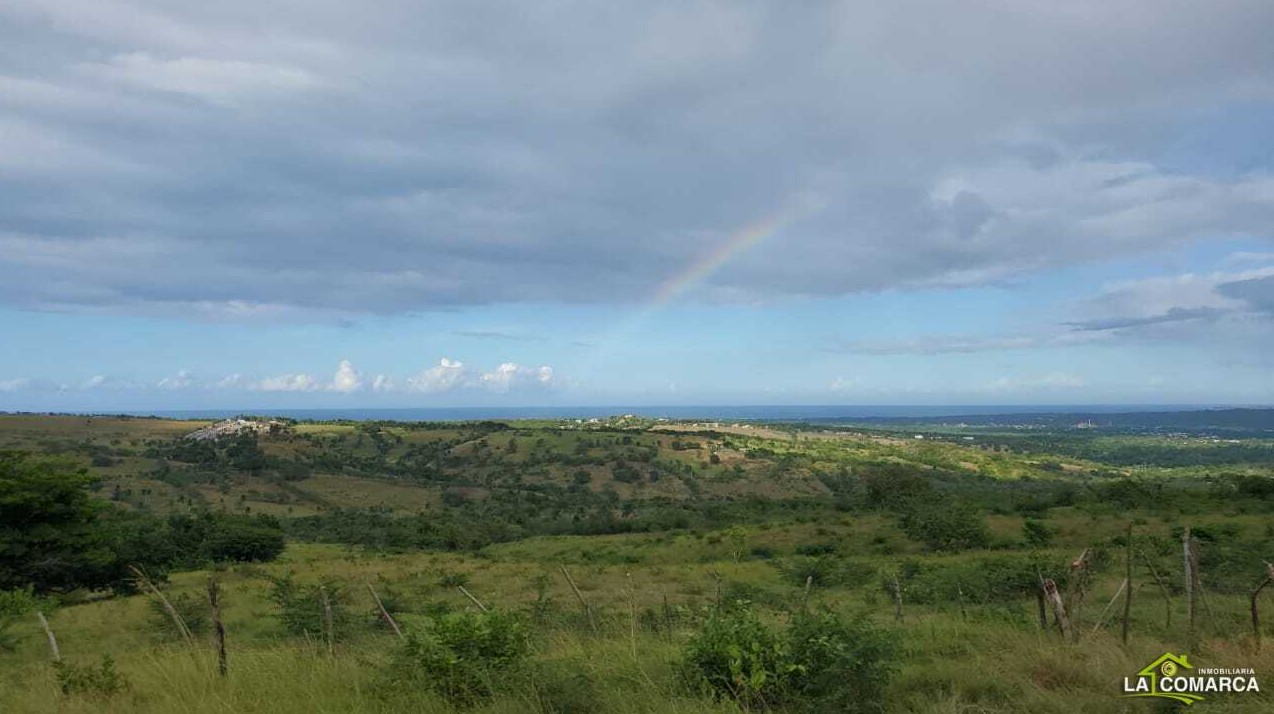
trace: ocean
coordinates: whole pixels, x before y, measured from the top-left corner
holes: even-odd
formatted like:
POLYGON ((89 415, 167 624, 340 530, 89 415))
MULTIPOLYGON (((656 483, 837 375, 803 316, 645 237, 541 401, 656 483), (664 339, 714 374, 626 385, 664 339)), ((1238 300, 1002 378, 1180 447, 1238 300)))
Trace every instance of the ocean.
POLYGON ((302 420, 403 421, 460 421, 494 419, 578 419, 601 418, 629 414, 648 418, 693 419, 720 421, 812 421, 827 422, 839 420, 1037 414, 1107 414, 1149 412, 1172 412, 1216 408, 1212 405, 859 405, 766 405, 618 406, 471 407, 296 409, 247 409, 167 410, 122 412, 127 414, 185 419, 221 419, 243 414, 268 415, 302 420))

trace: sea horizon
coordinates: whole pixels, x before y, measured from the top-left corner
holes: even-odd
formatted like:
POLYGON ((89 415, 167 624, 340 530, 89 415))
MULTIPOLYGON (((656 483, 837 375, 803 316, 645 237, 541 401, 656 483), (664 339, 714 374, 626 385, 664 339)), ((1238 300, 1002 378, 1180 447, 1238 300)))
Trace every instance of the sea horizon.
POLYGON ((1196 411, 1226 409, 1269 409, 1270 405, 1206 404, 973 404, 946 404, 942 405, 639 405, 404 407, 344 408, 280 408, 250 407, 238 408, 85 410, 9 412, 95 416, 115 415, 180 419, 221 419, 244 415, 270 416, 309 421, 466 421, 496 419, 590 419, 629 415, 654 419, 698 419, 748 421, 825 421, 841 419, 892 419, 979 417, 1002 415, 1116 414, 1196 411))

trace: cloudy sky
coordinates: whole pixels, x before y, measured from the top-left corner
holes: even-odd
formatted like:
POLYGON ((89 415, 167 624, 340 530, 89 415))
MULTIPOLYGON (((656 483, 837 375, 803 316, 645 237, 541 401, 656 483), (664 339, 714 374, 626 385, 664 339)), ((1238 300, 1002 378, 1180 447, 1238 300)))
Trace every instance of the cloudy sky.
POLYGON ((1274 8, 1268 0, 898 0, 894 2, 343 0, 0 0, 0 409, 114 409, 572 404, 1272 403, 1274 399, 1274 8))

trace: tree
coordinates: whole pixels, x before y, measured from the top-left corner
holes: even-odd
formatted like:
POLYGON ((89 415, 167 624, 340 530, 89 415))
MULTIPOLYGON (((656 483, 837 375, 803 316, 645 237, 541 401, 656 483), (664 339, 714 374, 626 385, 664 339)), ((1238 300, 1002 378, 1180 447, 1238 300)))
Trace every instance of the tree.
POLYGON ((0 589, 32 588, 39 593, 102 585, 116 558, 96 526, 99 508, 89 496, 88 489, 93 482, 83 469, 76 469, 63 462, 36 458, 22 452, 0 450, 0 589))
POLYGON ((964 504, 931 501, 915 505, 903 514, 901 525, 909 538, 922 542, 932 551, 957 551, 972 548, 986 547, 989 542, 989 533, 982 517, 973 507, 964 504))
POLYGON ((272 524, 264 520, 232 519, 222 518, 216 529, 202 542, 201 555, 215 562, 235 561, 241 562, 274 560, 283 550, 285 545, 283 533, 277 524, 272 524))
POLYGON ((283 531, 275 519, 204 515, 198 517, 176 516, 165 522, 149 514, 121 510, 91 497, 89 490, 94 481, 81 470, 59 461, 37 458, 21 452, 0 450, 0 590, 29 588, 39 594, 84 588, 129 591, 134 587, 130 565, 145 569, 152 578, 163 577, 173 567, 195 568, 214 561, 253 561, 273 559, 284 547, 283 531))

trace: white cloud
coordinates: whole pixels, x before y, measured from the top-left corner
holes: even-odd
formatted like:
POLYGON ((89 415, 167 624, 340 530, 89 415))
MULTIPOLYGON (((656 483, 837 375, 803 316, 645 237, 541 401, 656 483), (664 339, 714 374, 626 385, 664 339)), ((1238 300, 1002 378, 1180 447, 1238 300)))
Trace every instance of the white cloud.
POLYGON ((314 75, 304 70, 256 62, 195 57, 159 58, 145 52, 132 52, 116 55, 105 63, 81 65, 81 69, 88 74, 143 89, 192 96, 214 103, 227 104, 247 99, 258 99, 268 95, 312 89, 321 84, 314 75))
POLYGON ((220 389, 246 389, 251 385, 252 380, 244 375, 239 373, 233 373, 225 376, 216 383, 216 387, 220 389))
POLYGON ((163 378, 155 385, 161 389, 183 389, 192 386, 195 382, 194 376, 192 372, 188 370, 181 370, 175 374, 163 378))
POLYGON ((468 374, 467 370, 462 362, 443 357, 436 366, 425 370, 412 377, 408 378, 407 385, 410 390, 429 393, 446 392, 464 384, 468 374))
POLYGON ((9 379, 5 380, 0 380, 0 392, 12 392, 28 388, 30 385, 30 381, 26 379, 9 379))
POLYGON ((515 388, 531 386, 546 387, 554 385, 554 371, 551 366, 545 365, 538 367, 524 367, 512 362, 501 363, 494 371, 481 374, 479 380, 480 386, 497 393, 506 393, 515 388))
POLYGON ((255 385, 256 390, 268 392, 306 392, 322 390, 323 385, 320 380, 311 375, 300 373, 302 374, 288 374, 262 380, 255 385))
POLYGON ((1083 377, 1071 373, 1061 372, 1052 372, 1045 374, 1032 376, 1010 377, 1004 377, 994 380, 986 386, 986 391, 997 392, 1025 392, 1072 389, 1084 387, 1087 383, 1083 377))
POLYGON ((349 360, 341 360, 335 373, 333 379, 331 386, 332 391, 343 393, 351 393, 360 390, 363 386, 363 381, 359 373, 349 360))
POLYGON ((397 382, 390 376, 382 374, 377 374, 373 379, 371 383, 371 388, 373 392, 381 393, 397 391, 397 382))

